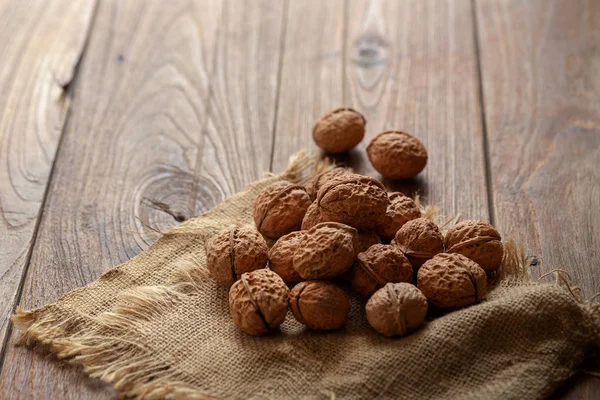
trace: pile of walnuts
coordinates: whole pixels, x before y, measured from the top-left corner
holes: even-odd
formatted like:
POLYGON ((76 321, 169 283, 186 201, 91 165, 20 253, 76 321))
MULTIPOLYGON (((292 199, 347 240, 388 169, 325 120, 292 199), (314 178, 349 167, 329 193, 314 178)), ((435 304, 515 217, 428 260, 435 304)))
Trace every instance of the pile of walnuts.
MULTIPOLYGON (((207 264, 211 275, 218 283, 230 286, 229 299, 230 313, 235 325, 250 335, 262 335, 276 328, 285 320, 288 308, 298 322, 317 332, 342 328, 348 319, 350 304, 346 293, 350 288, 366 301, 366 318, 372 327, 384 336, 403 336, 419 328, 425 321, 429 307, 441 310, 454 310, 475 304, 485 297, 488 276, 499 268, 504 255, 500 234, 487 222, 468 220, 455 224, 443 234, 435 223, 423 217, 419 206, 410 198, 400 193, 389 193, 378 180, 337 167, 315 176, 306 187, 283 181, 276 182, 262 191, 255 199, 253 214, 256 227, 244 226, 221 232, 206 242, 207 264), (269 248, 267 240, 274 244, 269 248)), ((405 133, 392 131, 376 136, 367 149, 371 162, 383 176, 395 178, 413 176, 422 170, 427 160, 426 150, 417 139, 405 133)), ((344 108, 327 113, 316 122, 313 137, 318 145, 331 152, 347 151, 364 137, 365 118, 356 111, 344 108)))

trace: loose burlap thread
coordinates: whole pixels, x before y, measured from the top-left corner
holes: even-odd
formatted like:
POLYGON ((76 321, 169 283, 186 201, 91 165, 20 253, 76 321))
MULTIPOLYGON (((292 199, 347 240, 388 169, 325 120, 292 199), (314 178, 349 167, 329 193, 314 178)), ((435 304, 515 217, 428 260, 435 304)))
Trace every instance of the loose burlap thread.
POLYGON ((205 240, 222 229, 252 223, 252 202, 263 187, 282 179, 304 184, 315 169, 313 160, 301 153, 292 159, 286 172, 253 183, 212 210, 167 232, 147 250, 129 261, 108 271, 92 284, 63 295, 57 302, 32 311, 18 310, 12 321, 22 330, 26 344, 42 344, 58 357, 83 366, 84 372, 111 385, 122 395, 149 399, 212 398, 245 399, 251 398, 352 399, 490 398, 517 399, 546 397, 564 380, 572 375, 585 356, 600 346, 600 307, 582 301, 564 288, 554 284, 538 284, 530 280, 524 254, 513 242, 507 242, 504 262, 483 303, 430 320, 421 330, 404 338, 390 339, 382 337, 368 326, 364 313, 364 304, 351 294, 351 312, 347 326, 338 332, 320 333, 308 331, 289 315, 279 331, 264 337, 251 337, 239 331, 231 321, 228 310, 228 289, 219 286, 207 276, 204 248, 205 240))

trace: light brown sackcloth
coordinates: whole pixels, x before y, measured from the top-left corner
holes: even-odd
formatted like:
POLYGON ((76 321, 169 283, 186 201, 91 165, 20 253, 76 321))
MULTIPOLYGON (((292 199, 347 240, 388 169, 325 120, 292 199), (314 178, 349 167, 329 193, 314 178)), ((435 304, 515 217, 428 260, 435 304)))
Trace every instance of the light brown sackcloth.
POLYGON ((67 293, 54 303, 32 311, 18 310, 13 320, 23 332, 26 343, 43 343, 57 356, 83 366, 86 373, 110 384, 122 395, 144 398, 313 399, 401 399, 443 398, 504 399, 543 398, 573 373, 580 362, 600 344, 598 306, 583 302, 558 285, 531 283, 524 258, 512 243, 506 243, 506 257, 494 288, 481 304, 437 318, 416 333, 400 339, 386 339, 367 325, 362 302, 352 296, 350 317, 346 329, 331 333, 315 333, 306 330, 289 315, 279 332, 257 338, 241 333, 232 322, 228 310, 228 289, 219 286, 206 275, 204 240, 219 230, 251 222, 253 200, 260 190, 272 182, 283 179, 304 183, 315 167, 306 155, 293 158, 286 173, 255 182, 214 209, 167 232, 147 250, 129 261, 110 270, 90 285, 67 293))

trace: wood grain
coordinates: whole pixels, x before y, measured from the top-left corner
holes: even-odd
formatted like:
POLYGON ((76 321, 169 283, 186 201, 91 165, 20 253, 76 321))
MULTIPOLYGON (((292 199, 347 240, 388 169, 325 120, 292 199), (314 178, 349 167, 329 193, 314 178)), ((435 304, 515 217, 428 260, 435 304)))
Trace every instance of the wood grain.
MULTIPOLYGON (((267 171, 270 157, 284 5, 258 1, 239 6, 234 2, 198 2, 186 1, 158 2, 109 0, 101 2, 75 91, 75 102, 56 164, 20 304, 27 309, 55 300, 62 293, 92 281, 109 268, 127 260, 146 248, 155 237, 149 228, 166 229, 215 205, 267 171), (262 164, 254 163, 254 157, 262 157, 262 164)), ((33 357, 29 349, 10 346, 0 382, 0 397, 10 393, 13 398, 61 398, 80 399, 113 397, 106 388, 87 379, 79 372, 41 357, 33 357)))
POLYGON ((68 89, 84 47, 95 1, 57 1, 47 4, 41 1, 31 3, 7 1, 0 1, 0 102, 0 322, 0 364, 9 323, 9 316, 14 307, 20 284, 29 256, 38 218, 65 120, 71 105, 71 94, 68 89))
MULTIPOLYGON (((600 276, 598 272, 600 237, 597 232, 600 221, 600 171, 597 166, 600 155, 600 26, 600 4, 596 1, 539 1, 477 1, 477 13, 486 122, 489 142, 494 211, 498 225, 504 235, 515 237, 525 242, 534 264, 532 271, 535 276, 560 268, 570 273, 572 284, 580 285, 586 298, 600 291, 600 276)), ((573 386, 578 380, 571 380, 559 394, 574 398, 594 398, 600 391, 600 380, 588 379, 584 384, 573 386)))

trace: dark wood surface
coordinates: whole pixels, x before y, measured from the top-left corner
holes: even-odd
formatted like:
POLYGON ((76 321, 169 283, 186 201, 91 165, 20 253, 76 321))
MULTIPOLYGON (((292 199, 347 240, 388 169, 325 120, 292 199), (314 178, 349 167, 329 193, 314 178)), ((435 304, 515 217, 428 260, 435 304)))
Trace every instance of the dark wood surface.
MULTIPOLYGON (((14 344, 18 336, 7 319, 16 304, 34 308, 56 299, 60 294, 93 281, 103 272, 141 252, 156 238, 152 229, 166 229, 207 210, 268 171, 282 171, 290 155, 302 149, 315 150, 310 133, 313 120, 331 108, 346 104, 363 112, 368 119, 367 137, 358 148, 337 160, 377 178, 363 151, 370 138, 385 129, 404 129, 422 138, 430 153, 429 165, 416 180, 387 183, 390 188, 424 195, 427 202, 438 205, 443 214, 493 220, 503 234, 525 242, 537 276, 558 267, 568 272, 588 297, 600 291, 599 264, 600 186, 600 26, 600 3, 594 1, 506 0, 412 1, 341 0, 323 1, 174 1, 168 2, 107 0, 71 2, 17 2, 2 0, 0 4, 0 151, 0 325, 1 353, 0 398, 53 398, 84 399, 116 397, 112 391, 73 368, 14 344)), ((598 381, 577 375, 559 389, 556 398, 591 399, 600 392, 598 381)))

